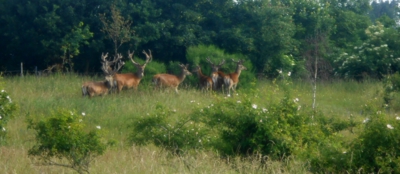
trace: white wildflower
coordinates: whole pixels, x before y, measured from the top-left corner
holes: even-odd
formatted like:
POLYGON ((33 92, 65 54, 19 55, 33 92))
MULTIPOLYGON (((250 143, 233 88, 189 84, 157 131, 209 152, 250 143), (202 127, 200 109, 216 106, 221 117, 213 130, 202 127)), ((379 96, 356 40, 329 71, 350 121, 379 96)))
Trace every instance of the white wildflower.
POLYGON ((2 116, 0 116, 0 119, 2 119, 2 116))
POLYGON ((3 127, 2 130, 4 132, 7 130, 3 127))
POLYGON ((343 154, 346 154, 348 152, 344 151, 343 154))
POLYGON ((80 119, 79 118, 79 122, 82 122, 84 120, 80 119))
POLYGON ((211 107, 215 105, 211 104, 210 107, 211 105, 211 107))
MULTIPOLYGON (((396 117, 396 120, 400 120, 400 117, 396 117)), ((1 120, 1 116, 0 118, 1 120)))
POLYGON ((279 74, 282 74, 282 70, 278 70, 279 74))
POLYGON ((200 112, 203 112, 203 109, 200 109, 200 112))
POLYGON ((292 101, 297 102, 300 100, 297 98, 296 98, 292 101))
POLYGON ((72 128, 70 127, 72 126, 68 126, 68 129, 72 128))
POLYGON ((238 102, 237 100, 237 103, 241 103, 240 99, 238 102))
POLYGON ((199 139, 199 143, 201 143, 201 139, 199 139))
POLYGON ((195 101, 196 100, 191 100, 190 103, 194 103, 195 101))
POLYGON ((369 120, 369 118, 365 118, 367 119, 363 120, 363 123, 367 123, 369 120))
POLYGON ((81 116, 85 116, 86 115, 85 112, 80 113, 83 115, 81 116))
POLYGON ((3 93, 6 91, 4 89, 0 91, 3 93))
POLYGON ((289 76, 291 76, 291 72, 289 70, 288 75, 289 76))
POLYGON ((227 97, 231 97, 230 93, 229 95, 228 93, 227 97))
POLYGON ((387 124, 387 128, 392 129, 394 129, 394 127, 389 124, 387 124))
POLYGON ((262 123, 262 119, 260 119, 260 123, 262 123))
POLYGON ((176 112, 176 109, 173 109, 173 112, 176 112))
POLYGON ((252 107, 255 109, 257 109, 257 105, 256 104, 252 104, 252 107))
POLYGON ((101 126, 96 126, 97 129, 101 129, 101 126))
POLYGON ((74 115, 72 111, 69 112, 71 113, 69 114, 74 115))
POLYGON ((236 93, 236 96, 238 96, 238 93, 236 93))
POLYGON ((262 108, 262 110, 264 113, 269 111, 267 110, 269 109, 264 108, 262 108))
POLYGON ((12 101, 10 97, 9 96, 5 97, 8 99, 11 104, 12 102, 12 101))

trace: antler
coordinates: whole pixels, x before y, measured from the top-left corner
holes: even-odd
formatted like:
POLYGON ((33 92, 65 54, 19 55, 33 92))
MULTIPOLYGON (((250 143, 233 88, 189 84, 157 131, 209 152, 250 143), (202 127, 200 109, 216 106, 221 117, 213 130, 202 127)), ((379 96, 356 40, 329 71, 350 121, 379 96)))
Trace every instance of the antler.
POLYGON ((139 64, 133 60, 134 52, 133 50, 132 54, 129 49, 128 52, 128 56, 131 61, 134 65, 141 65, 139 64))
POLYGON ((213 65, 215 64, 211 62, 209 57, 206 58, 206 59, 208 63, 211 63, 209 64, 213 65))
POLYGON ((245 61, 240 59, 237 61, 236 61, 232 58, 231 60, 236 63, 239 63, 241 64, 245 61))
POLYGON ((224 63, 225 65, 225 61, 224 58, 218 66, 221 67, 224 63))
POLYGON ((119 71, 122 67, 123 66, 125 65, 125 62, 120 59, 122 59, 122 55, 120 54, 118 54, 118 58, 117 61, 118 59, 118 64, 116 68, 114 69, 112 73, 115 73, 119 71))
POLYGON ((104 54, 103 52, 101 56, 102 62, 102 66, 101 68, 103 72, 107 75, 111 75, 120 70, 125 63, 122 60, 121 62, 122 56, 121 54, 118 54, 115 56, 113 61, 107 61, 108 53, 104 54), (118 66, 117 64, 114 68, 114 71, 111 67, 111 65, 117 62, 118 60, 118 66))
POLYGON ((152 58, 152 54, 150 49, 149 48, 149 53, 146 53, 144 49, 142 53, 146 55, 146 62, 144 63, 144 67, 147 63, 151 62, 152 58))
POLYGON ((110 64, 109 63, 111 62, 107 61, 108 53, 108 51, 105 55, 103 52, 101 56, 102 64, 102 68, 101 66, 102 71, 106 74, 109 74, 111 70, 110 64))

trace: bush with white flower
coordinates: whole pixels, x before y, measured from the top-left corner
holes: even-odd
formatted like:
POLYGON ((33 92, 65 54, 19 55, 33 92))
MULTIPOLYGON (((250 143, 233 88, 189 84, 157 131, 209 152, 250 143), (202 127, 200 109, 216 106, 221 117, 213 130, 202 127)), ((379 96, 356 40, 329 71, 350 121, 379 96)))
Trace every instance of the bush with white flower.
POLYGON ((342 53, 334 62, 336 65, 334 71, 336 75, 341 77, 361 79, 368 76, 375 77, 380 77, 391 72, 398 70, 398 66, 400 65, 400 55, 396 55, 396 46, 393 44, 388 46, 388 43, 391 43, 391 40, 396 39, 397 36, 393 36, 393 32, 391 32, 391 29, 386 28, 380 23, 378 21, 376 25, 369 26, 365 31, 368 38, 361 44, 354 47, 351 51, 342 53))
POLYGON ((37 163, 43 165, 50 165, 68 167, 80 173, 89 173, 89 164, 98 156, 104 153, 109 144, 101 138, 101 131, 99 126, 94 127, 88 132, 83 120, 86 114, 78 114, 73 111, 62 110, 52 111, 52 115, 48 117, 44 120, 36 121, 28 118, 28 128, 35 130, 35 144, 29 151, 29 155, 32 157, 36 157, 37 163))
POLYGON ((359 137, 352 143, 349 151, 352 156, 353 165, 352 168, 354 172, 358 171, 361 167, 367 173, 400 173, 400 120, 396 117, 388 115, 383 112, 376 111, 380 108, 377 109, 367 105, 366 111, 369 116, 369 121, 362 125, 362 129, 359 137))
MULTIPOLYGON (((7 123, 13 116, 14 111, 17 109, 17 105, 14 103, 6 90, 2 89, 0 92, 0 144, 4 144, 6 141, 7 132, 8 132, 6 127, 7 123)), ((0 81, 0 88, 3 88, 3 85, 0 81)))

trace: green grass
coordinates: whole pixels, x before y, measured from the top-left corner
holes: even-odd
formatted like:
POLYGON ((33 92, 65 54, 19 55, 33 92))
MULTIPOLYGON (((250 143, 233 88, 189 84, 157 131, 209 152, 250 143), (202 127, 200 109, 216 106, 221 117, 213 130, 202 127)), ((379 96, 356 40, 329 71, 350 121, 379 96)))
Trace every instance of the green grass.
MULTIPOLYGON (((260 167, 262 157, 255 155, 251 156, 247 159, 221 159, 213 152, 192 152, 180 157, 174 156, 163 150, 153 146, 137 147, 126 142, 130 131, 128 127, 134 118, 153 112, 158 103, 177 111, 177 116, 191 113, 193 105, 206 106, 216 102, 215 98, 224 96, 220 94, 205 94, 195 89, 181 87, 178 95, 173 91, 157 91, 148 86, 139 85, 139 91, 127 90, 119 94, 95 97, 91 99, 81 96, 81 85, 84 81, 103 80, 97 77, 92 78, 75 75, 65 75, 57 74, 46 77, 27 76, 23 77, 4 77, 5 89, 19 107, 15 118, 8 123, 7 128, 9 137, 8 142, 5 146, 0 146, 0 171, 7 173, 74 173, 70 170, 58 167, 35 166, 27 154, 28 149, 33 145, 34 135, 32 130, 28 130, 26 124, 26 118, 41 119, 46 117, 51 112, 59 108, 74 110, 78 113, 85 113, 84 120, 89 128, 99 125, 106 131, 105 138, 117 140, 117 145, 108 150, 105 154, 94 161, 89 170, 93 173, 307 173, 308 167, 305 162, 299 161, 293 157, 280 161, 265 160, 260 167)), ((346 119, 352 114, 356 120, 361 122, 364 118, 361 114, 363 105, 370 101, 378 105, 382 103, 382 99, 378 95, 382 88, 381 82, 369 81, 361 83, 349 81, 320 82, 317 87, 317 109, 325 115, 346 119)), ((238 95, 254 95, 254 102, 261 107, 266 106, 273 101, 280 100, 283 94, 282 89, 278 87, 272 81, 260 81, 251 88, 238 88, 238 95)), ((312 103, 312 88, 311 83, 304 81, 296 81, 291 85, 293 98, 299 98, 302 108, 311 107, 312 103)), ((390 112, 395 114, 400 102, 394 101, 395 106, 390 112)), ((351 137, 347 131, 343 134, 351 137)))

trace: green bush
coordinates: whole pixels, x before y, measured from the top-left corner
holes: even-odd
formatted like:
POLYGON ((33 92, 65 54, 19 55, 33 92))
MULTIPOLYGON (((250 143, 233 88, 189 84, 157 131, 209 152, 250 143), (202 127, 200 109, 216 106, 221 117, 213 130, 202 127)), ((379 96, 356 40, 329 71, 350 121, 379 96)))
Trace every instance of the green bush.
POLYGON ((362 126, 362 130, 358 138, 351 144, 351 152, 353 157, 352 164, 353 162, 352 169, 355 171, 361 168, 368 173, 400 173, 400 117, 393 117, 385 114, 379 110, 367 105, 366 109, 368 113, 367 118, 362 126))
POLYGON ((3 85, 2 79, 0 79, 0 123, 0 144, 4 144, 6 141, 7 130, 6 127, 7 123, 13 116, 13 112, 17 109, 17 105, 12 101, 12 99, 6 91, 4 90, 3 85))
POLYGON ((209 108, 205 108, 195 113, 193 118, 197 118, 200 123, 204 124, 214 138, 210 143, 210 146, 225 155, 245 155, 255 153, 260 153, 268 156, 274 159, 277 159, 294 154, 300 151, 303 144, 313 140, 314 136, 314 129, 310 115, 299 111, 299 105, 296 99, 292 99, 288 97, 283 98, 281 102, 277 103, 273 103, 268 106, 259 106, 250 100, 252 99, 245 97, 232 99, 230 98, 222 99, 209 108))
POLYGON ((96 157, 103 154, 107 148, 107 144, 103 142, 100 135, 101 127, 97 125, 97 129, 91 130, 88 132, 85 131, 84 117, 75 113, 75 112, 64 110, 58 110, 57 112, 53 112, 51 116, 42 121, 36 122, 31 119, 28 119, 28 128, 35 130, 35 138, 36 144, 29 151, 29 155, 33 157, 38 157, 39 163, 43 165, 53 165, 71 168, 79 173, 89 173, 89 165, 93 160, 96 157))
POLYGON ((137 145, 142 146, 146 145, 150 143, 162 148, 166 149, 176 154, 181 153, 184 149, 201 148, 202 146, 201 138, 204 133, 200 129, 200 125, 196 124, 186 115, 179 116, 178 119, 174 119, 176 112, 172 109, 167 108, 163 105, 157 104, 156 109, 154 113, 144 115, 139 118, 134 119, 132 126, 131 124, 132 132, 129 137, 130 142, 137 145))

